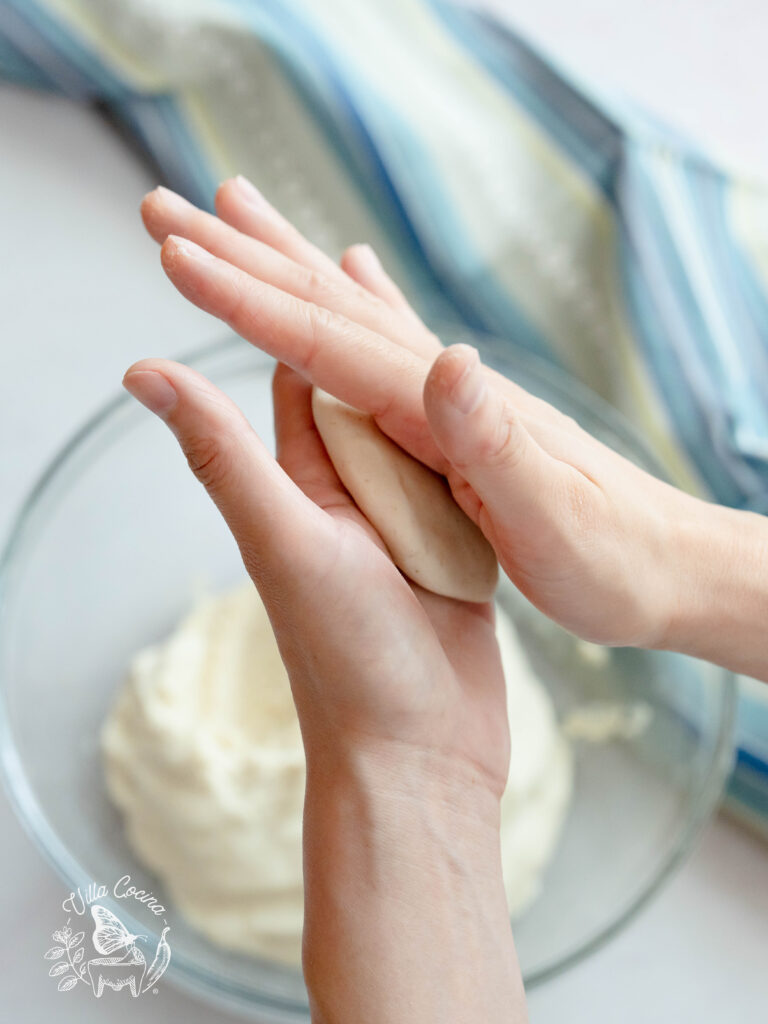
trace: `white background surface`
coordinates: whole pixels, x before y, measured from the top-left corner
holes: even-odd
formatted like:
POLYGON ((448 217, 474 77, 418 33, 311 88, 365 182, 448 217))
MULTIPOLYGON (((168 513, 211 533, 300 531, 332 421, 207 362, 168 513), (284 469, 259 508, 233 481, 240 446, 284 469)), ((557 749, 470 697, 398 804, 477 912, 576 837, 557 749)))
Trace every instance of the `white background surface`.
MULTIPOLYGON (((0 458, 0 534, 5 535, 20 500, 52 454, 83 419, 115 392, 125 367, 142 356, 178 354, 207 341, 217 333, 216 325, 176 296, 159 269, 155 247, 143 234, 136 211, 141 194, 155 182, 96 116, 61 100, 0 86, 0 427, 4 441, 0 458)), ((601 953, 530 995, 533 1024, 644 1024, 648 1022, 764 1024, 768 1016, 768 849, 722 819, 709 827, 695 855, 650 907, 601 953)), ((584 73, 622 88, 743 162, 768 169, 768 136, 762 129, 768 86, 764 57, 768 10, 761 2, 666 1, 663 5, 597 0, 537 0, 536 4, 499 2, 534 35, 584 73)), ((107 1008, 85 992, 57 993, 41 956, 60 917, 61 885, 18 826, 4 798, 0 799, 0 1020, 24 1022, 96 1022, 107 1008)), ((116 997, 108 1005, 110 1021, 184 1021, 192 1024, 227 1019, 162 985, 158 996, 136 1003, 116 997)))

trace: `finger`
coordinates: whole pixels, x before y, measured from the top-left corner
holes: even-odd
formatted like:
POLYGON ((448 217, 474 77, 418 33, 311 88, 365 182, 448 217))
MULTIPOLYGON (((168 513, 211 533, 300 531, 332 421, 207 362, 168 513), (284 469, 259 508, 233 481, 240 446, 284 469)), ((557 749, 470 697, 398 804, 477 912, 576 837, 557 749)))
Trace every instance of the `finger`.
POLYGON ((369 244, 356 244, 346 249, 341 258, 340 265, 346 274, 373 294, 377 296, 394 309, 398 310, 421 323, 420 319, 415 312, 399 287, 389 276, 384 269, 374 249, 369 244))
POLYGON ((577 469, 551 456, 536 442, 504 394, 491 386, 482 373, 477 351, 466 345, 455 345, 445 350, 432 366, 425 384, 424 399, 426 415, 437 444, 453 468, 447 477, 461 506, 473 516, 494 545, 507 571, 522 553, 529 563, 542 556, 551 558, 554 546, 567 538, 570 525, 564 512, 578 506, 580 500, 588 501, 591 484, 577 469))
POLYGON ((284 217, 271 205, 257 188, 242 175, 223 182, 218 188, 215 199, 216 212, 221 219, 245 234, 260 240, 298 263, 321 272, 330 279, 343 280, 344 274, 340 267, 320 249, 311 243, 284 217))
POLYGON ((315 303, 388 337, 393 341, 419 354, 433 358, 440 349, 439 343, 414 314, 409 317, 389 307, 379 298, 345 274, 339 274, 334 264, 334 277, 328 277, 320 270, 300 264, 263 242, 243 233, 216 217, 199 209, 172 191, 159 187, 145 197, 141 206, 141 215, 149 234, 161 244, 170 234, 188 239, 254 277, 305 301, 315 303))
POLYGON ((307 499, 277 464, 234 403, 197 372, 179 364, 159 359, 147 359, 133 365, 127 372, 123 383, 127 390, 168 425, 177 438, 191 468, 221 512, 239 546, 244 562, 257 584, 269 585, 276 580, 298 581, 312 563, 312 554, 317 544, 327 545, 329 521, 317 506, 307 499))
POLYGON ((409 336, 413 336, 419 341, 417 351, 426 358, 432 359, 443 349, 442 344, 436 335, 429 330, 411 306, 400 289, 385 271, 372 247, 366 244, 359 244, 349 247, 342 255, 340 264, 345 273, 370 293, 380 299, 397 314, 396 322, 405 322, 409 328, 409 336))
POLYGON ((311 385, 285 364, 278 363, 275 369, 272 388, 277 456, 278 462, 291 478, 312 501, 324 508, 342 503, 352 505, 351 500, 338 477, 315 426, 311 408, 311 385))
MULTIPOLYGON (((305 239, 262 195, 246 178, 239 176, 223 183, 217 192, 216 205, 220 217, 241 231, 264 242, 308 267, 321 270, 328 276, 338 275, 340 268, 324 253, 305 239)), ((342 277, 349 276, 402 313, 407 309, 422 331, 418 341, 409 333, 406 341, 397 325, 369 323, 370 328, 385 334, 431 361, 443 348, 438 338, 427 328, 383 269, 370 246, 353 246, 344 253, 342 277), (380 269, 378 274, 371 265, 368 256, 360 253, 359 249, 367 249, 380 269), (358 268, 367 279, 361 281, 357 275, 358 268), (367 261, 367 268, 361 268, 359 263, 367 261)), ((572 431, 579 429, 557 410, 490 368, 483 369, 494 378, 497 386, 508 391, 523 414, 543 423, 572 431)), ((355 313, 337 310, 352 319, 359 319, 355 313)), ((308 296, 308 301, 318 301, 314 297, 308 296)))
POLYGON ((165 271, 178 290, 199 307, 223 320, 244 338, 299 372, 304 378, 360 410, 370 413, 384 432, 413 455, 439 471, 445 462, 432 438, 424 416, 422 393, 428 362, 377 333, 313 303, 307 303, 255 279, 189 241, 170 236, 160 251, 165 271))
POLYGON ((312 501, 334 518, 348 520, 361 527, 384 552, 388 551, 378 534, 359 509, 339 479, 315 425, 311 405, 311 386, 286 364, 278 363, 273 378, 273 400, 278 461, 291 478, 312 501))

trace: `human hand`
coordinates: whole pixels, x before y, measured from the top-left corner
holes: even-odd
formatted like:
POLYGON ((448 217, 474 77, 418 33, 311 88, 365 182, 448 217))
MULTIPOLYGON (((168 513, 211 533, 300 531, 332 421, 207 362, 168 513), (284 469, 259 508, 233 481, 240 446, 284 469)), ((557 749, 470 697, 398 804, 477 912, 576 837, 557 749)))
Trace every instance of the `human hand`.
POLYGON ((418 319, 366 246, 347 250, 339 267, 305 240, 247 182, 237 179, 223 183, 217 195, 218 218, 200 211, 174 194, 160 189, 147 196, 141 209, 149 232, 162 244, 162 264, 173 283, 191 301, 229 323, 243 337, 295 368, 304 378, 375 417, 380 428, 410 453, 447 477, 456 500, 491 540, 502 566, 521 591, 546 614, 582 637, 606 644, 673 646, 692 578, 689 566, 680 562, 687 545, 678 543, 680 531, 705 532, 710 507, 653 478, 587 434, 574 421, 489 368, 478 366, 475 351, 463 345, 446 349, 418 319))
POLYGON ((288 367, 278 364, 273 384, 278 461, 271 457, 235 405, 197 372, 169 361, 149 359, 133 365, 124 378, 128 390, 169 424, 194 471, 226 518, 267 608, 291 682, 308 760, 304 826, 305 920, 305 974, 315 1020, 365 1020, 375 1024, 412 1019, 439 1022, 456 1016, 486 1023, 526 1020, 525 1003, 506 907, 499 850, 499 798, 506 782, 509 748, 505 692, 491 606, 453 601, 409 584, 392 563, 382 543, 339 482, 311 419, 310 386, 288 367))
POLYGON ((235 405, 199 373, 171 361, 150 359, 134 364, 125 375, 125 388, 160 415, 174 432, 191 467, 220 509, 240 548, 244 563, 262 595, 291 679, 305 742, 311 749, 333 737, 337 747, 398 746, 402 758, 408 750, 446 761, 446 773, 463 773, 500 795, 506 781, 508 754, 504 685, 490 605, 453 601, 408 583, 393 564, 382 541, 342 487, 311 418, 310 385, 282 363, 277 365, 273 385, 278 462, 271 457, 235 405))

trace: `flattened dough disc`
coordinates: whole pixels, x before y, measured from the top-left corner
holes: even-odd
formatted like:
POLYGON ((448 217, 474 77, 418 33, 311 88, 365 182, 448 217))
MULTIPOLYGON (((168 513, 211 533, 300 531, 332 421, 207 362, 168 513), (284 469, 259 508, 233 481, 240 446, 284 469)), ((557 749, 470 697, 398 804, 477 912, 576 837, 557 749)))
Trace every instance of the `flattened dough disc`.
POLYGON ((497 584, 498 564, 493 549, 480 530, 456 504, 446 480, 404 451, 380 430, 371 416, 339 401, 315 387, 311 396, 315 423, 331 460, 342 482, 358 506, 381 536, 398 568, 414 582, 435 593, 465 601, 482 602, 491 600, 497 584))

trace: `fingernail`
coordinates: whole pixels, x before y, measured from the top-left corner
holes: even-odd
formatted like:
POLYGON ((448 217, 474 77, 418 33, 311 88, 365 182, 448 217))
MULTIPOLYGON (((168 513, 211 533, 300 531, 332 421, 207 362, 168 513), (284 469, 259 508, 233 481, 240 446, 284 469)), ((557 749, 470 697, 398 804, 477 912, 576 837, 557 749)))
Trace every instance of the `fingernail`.
POLYGON ((184 209, 190 206, 189 202, 177 193, 161 185, 155 189, 155 193, 162 199, 164 204, 172 208, 184 209))
POLYGON ((238 191, 241 197, 253 207, 264 210, 270 209, 270 205, 262 194, 248 179, 241 175, 237 175, 234 180, 238 191))
POLYGON ((183 237, 174 235, 169 235, 166 241, 166 245, 169 241, 173 248, 173 254, 182 256, 202 262, 213 262, 216 258, 204 248, 183 237))
POLYGON ((123 385, 128 392, 148 409, 164 420, 177 402, 177 393, 168 379, 158 372, 147 370, 138 370, 127 373, 123 380, 123 385))
POLYGON ((463 372, 451 391, 450 398, 455 407, 464 415, 468 415, 475 411, 481 404, 487 392, 487 386, 480 367, 480 360, 477 350, 470 348, 471 355, 463 372))
POLYGON ((357 262, 361 263, 373 271, 380 271, 382 267, 381 263, 374 249, 368 243, 361 243, 355 246, 357 262))

